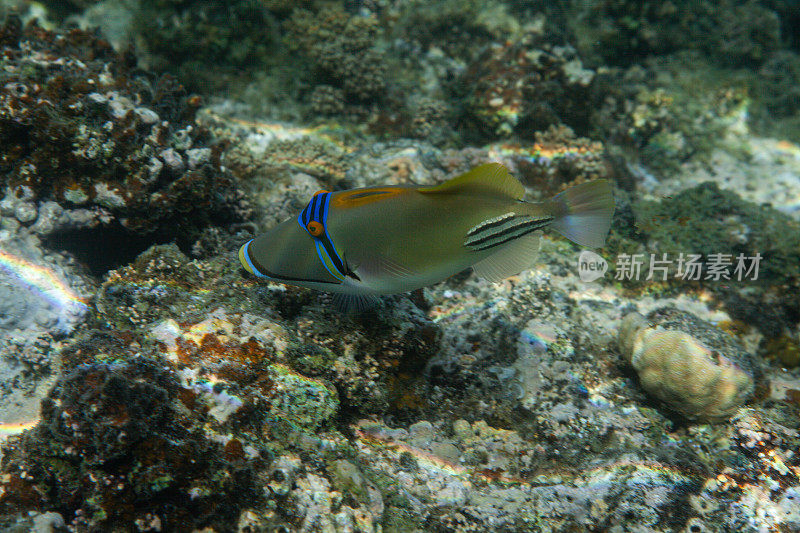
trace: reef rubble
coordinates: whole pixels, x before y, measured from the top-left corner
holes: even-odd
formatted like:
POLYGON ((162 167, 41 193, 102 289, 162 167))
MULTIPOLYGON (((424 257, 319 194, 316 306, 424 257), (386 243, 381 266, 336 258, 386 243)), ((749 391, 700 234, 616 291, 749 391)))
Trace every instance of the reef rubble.
MULTIPOLYGON (((691 422, 651 401, 617 346, 616 335, 623 318, 632 308, 646 314, 668 305, 721 328, 736 321, 698 294, 641 295, 608 278, 587 285, 576 276, 577 251, 561 239, 547 238, 537 268, 495 285, 465 274, 411 296, 392 297, 367 315, 343 316, 321 294, 250 279, 230 252, 192 260, 173 245, 154 246, 128 265, 109 273, 97 291, 92 318, 60 353, 64 369, 43 404, 42 422, 4 445, 2 506, 5 525, 31 523, 29 511, 58 513, 68 526, 79 530, 133 523, 157 529, 193 528, 320 531, 391 531, 505 528, 523 531, 633 527, 682 529, 724 527, 756 532, 762 523, 786 530, 798 522, 793 501, 799 485, 797 377, 770 362, 755 376, 757 397, 716 424, 691 422)), ((457 156, 454 152, 426 162, 406 146, 394 175, 413 167, 421 181, 436 180, 447 171, 430 169, 457 156)), ((758 351, 761 335, 755 329, 732 330, 745 350, 758 351)), ((367 163, 377 156, 398 158, 396 148, 386 146, 352 156, 367 163)), ((481 155, 470 151, 458 155, 466 163, 481 155)))

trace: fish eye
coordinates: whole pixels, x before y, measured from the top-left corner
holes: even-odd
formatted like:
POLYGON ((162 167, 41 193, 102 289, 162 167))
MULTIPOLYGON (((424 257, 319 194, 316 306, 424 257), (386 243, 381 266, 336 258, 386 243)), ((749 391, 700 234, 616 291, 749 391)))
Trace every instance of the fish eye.
POLYGON ((316 221, 312 221, 307 224, 306 229, 312 236, 317 237, 324 233, 324 227, 320 222, 316 221))

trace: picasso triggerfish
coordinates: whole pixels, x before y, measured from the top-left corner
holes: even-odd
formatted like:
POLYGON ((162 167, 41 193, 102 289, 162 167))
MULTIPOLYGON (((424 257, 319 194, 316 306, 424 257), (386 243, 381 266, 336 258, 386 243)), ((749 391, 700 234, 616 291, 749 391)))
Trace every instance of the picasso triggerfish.
POLYGON ((247 271, 261 278, 350 296, 351 303, 361 306, 377 295, 407 292, 439 282, 469 267, 478 275, 491 281, 498 281, 532 268, 539 248, 539 230, 549 226, 579 245, 593 248, 602 246, 610 227, 614 204, 611 185, 603 179, 572 186, 544 203, 523 201, 524 187, 501 163, 487 163, 437 186, 410 185, 360 188, 334 192, 318 191, 297 217, 287 220, 243 245, 239 251, 239 259, 247 271))

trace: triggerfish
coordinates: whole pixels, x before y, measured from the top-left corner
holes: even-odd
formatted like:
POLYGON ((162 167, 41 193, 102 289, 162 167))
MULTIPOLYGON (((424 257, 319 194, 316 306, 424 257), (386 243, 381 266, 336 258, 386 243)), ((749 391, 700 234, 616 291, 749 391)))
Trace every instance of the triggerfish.
POLYGON ((247 271, 261 278, 344 295, 349 307, 364 307, 378 295, 407 292, 439 282, 469 267, 486 280, 498 281, 531 268, 538 253, 540 228, 551 227, 577 244, 593 248, 603 246, 615 206, 610 182, 598 180, 574 186, 543 202, 523 201, 525 187, 501 164, 487 163, 437 186, 410 185, 360 188, 333 192, 318 191, 297 217, 285 221, 245 244, 239 249, 239 259, 247 271))

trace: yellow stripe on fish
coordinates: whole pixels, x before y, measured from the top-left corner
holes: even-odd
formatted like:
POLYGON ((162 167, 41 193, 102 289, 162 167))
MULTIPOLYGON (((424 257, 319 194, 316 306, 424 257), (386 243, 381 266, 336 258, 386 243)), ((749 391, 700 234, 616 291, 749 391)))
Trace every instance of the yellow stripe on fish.
POLYGON ((435 283, 469 267, 485 278, 496 281, 532 267, 538 248, 539 230, 549 226, 581 246, 602 247, 610 226, 614 205, 611 185, 605 179, 577 185, 544 202, 523 201, 524 186, 500 164, 489 162, 437 186, 392 186, 364 188, 334 192, 321 191, 313 197, 297 217, 283 222, 244 245, 238 254, 244 268, 255 275, 276 281, 347 295, 364 296, 405 292, 435 283))

